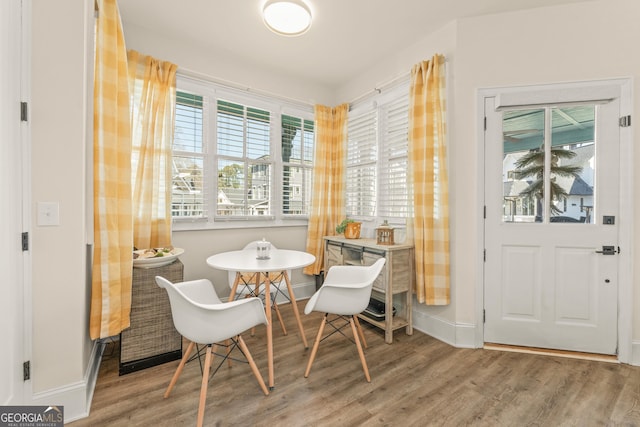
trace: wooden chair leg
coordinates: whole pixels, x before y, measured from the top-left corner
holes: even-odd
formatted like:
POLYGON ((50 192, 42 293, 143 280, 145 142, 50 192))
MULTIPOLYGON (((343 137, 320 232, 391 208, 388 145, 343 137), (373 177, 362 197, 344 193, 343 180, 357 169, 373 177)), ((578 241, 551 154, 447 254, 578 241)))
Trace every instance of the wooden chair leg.
POLYGON ((269 394, 268 390, 262 376, 259 371, 244 341, 241 336, 237 336, 238 343, 240 348, 244 354, 259 384, 265 395, 269 394))
POLYGON ((210 344, 207 347, 204 367, 203 368, 203 372, 201 389, 199 401, 199 405, 197 419, 197 427, 201 427, 203 424, 205 406, 207 390, 208 386, 209 374, 212 356, 212 348, 210 344))
POLYGON ((367 365, 362 346, 359 339, 353 316, 349 319, 354 338, 360 358, 364 372, 367 382, 371 382, 371 381, 367 365))
MULTIPOLYGON (((257 296, 256 292, 258 291, 257 286, 255 290, 252 294, 249 294, 245 295, 245 298, 249 298, 253 296, 257 296)), ((255 336, 255 327, 252 327, 250 330, 250 336, 255 336)))
POLYGON ((181 360, 179 365, 174 374, 167 389, 164 394, 164 398, 168 398, 180 375, 192 351, 195 344, 194 342, 190 342, 181 360))
POLYGON ((321 341, 323 332, 326 322, 327 318, 327 314, 324 314, 312 349, 306 370, 304 376, 306 378, 309 376, 310 370, 318 349, 320 341, 321 341))
POLYGON ((357 315, 354 315, 353 318, 360 336, 361 341, 364 348, 367 348, 368 346, 364 335, 363 330, 360 323, 358 318, 357 315))

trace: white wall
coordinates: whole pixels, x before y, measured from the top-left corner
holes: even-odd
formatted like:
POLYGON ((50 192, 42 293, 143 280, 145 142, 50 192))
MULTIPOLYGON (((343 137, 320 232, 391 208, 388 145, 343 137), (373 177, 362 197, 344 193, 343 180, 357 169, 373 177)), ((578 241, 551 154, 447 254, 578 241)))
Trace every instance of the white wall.
POLYGON ((86 168, 88 123, 86 115, 92 110, 87 104, 88 92, 94 78, 88 74, 87 63, 91 61, 93 21, 93 0, 59 0, 54 2, 34 1, 31 8, 31 101, 30 106, 32 190, 31 216, 32 294, 33 347, 31 356, 33 401, 39 404, 64 404, 66 420, 83 412, 89 390, 87 384, 89 369, 94 347, 88 335, 88 296, 86 256, 87 230, 87 173, 86 168), (59 226, 40 226, 37 222, 36 202, 51 202, 59 204, 59 226))
MULTIPOLYGON (((421 61, 430 59, 436 53, 445 55, 449 72, 452 72, 455 58, 456 36, 457 22, 451 22, 443 27, 433 30, 429 29, 429 35, 405 47, 399 47, 394 54, 366 72, 341 86, 338 90, 338 96, 335 103, 349 102, 362 96, 371 93, 382 85, 402 76, 408 76, 413 65, 421 61)), ((448 82, 449 87, 453 88, 452 82, 448 82)))
POLYGON ((178 72, 185 71, 196 72, 206 77, 211 77, 221 81, 239 85, 243 88, 254 89, 263 93, 275 94, 313 105, 317 103, 328 105, 334 105, 335 91, 331 88, 316 84, 307 80, 287 75, 262 67, 258 64, 242 62, 227 51, 214 51, 209 46, 186 43, 164 36, 161 31, 153 32, 128 23, 124 20, 123 24, 127 49, 132 49, 159 59, 172 62, 178 65, 178 72))

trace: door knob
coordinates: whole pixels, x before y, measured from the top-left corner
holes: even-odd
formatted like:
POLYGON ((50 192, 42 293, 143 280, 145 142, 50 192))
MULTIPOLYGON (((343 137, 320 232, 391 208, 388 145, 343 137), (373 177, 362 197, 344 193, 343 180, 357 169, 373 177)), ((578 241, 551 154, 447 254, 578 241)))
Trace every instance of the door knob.
POLYGON ((617 252, 615 246, 602 246, 602 250, 600 251, 596 251, 594 252, 599 253, 605 255, 615 255, 617 252))

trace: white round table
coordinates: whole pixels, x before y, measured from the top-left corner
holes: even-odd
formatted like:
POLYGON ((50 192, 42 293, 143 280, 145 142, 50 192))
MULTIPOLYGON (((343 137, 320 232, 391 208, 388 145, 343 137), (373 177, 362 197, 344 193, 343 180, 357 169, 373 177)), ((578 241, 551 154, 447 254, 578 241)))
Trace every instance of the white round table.
POLYGON ((280 272, 284 278, 291 303, 304 346, 308 349, 308 345, 287 270, 302 268, 315 262, 315 256, 305 252, 300 251, 271 248, 269 259, 257 259, 257 253, 255 249, 241 250, 221 253, 210 256, 206 261, 209 266, 217 269, 236 272, 236 277, 228 300, 233 300, 242 274, 250 272, 258 275, 256 282, 260 284, 260 276, 264 276, 265 294, 265 312, 268 322, 267 329, 267 350, 269 377, 269 387, 273 390, 274 384, 273 349, 271 304, 270 291, 270 278, 269 273, 280 272))
POLYGON ((302 268, 315 262, 315 256, 305 252, 292 250, 278 249, 271 249, 269 259, 256 259, 256 250, 252 249, 219 253, 208 257, 206 261, 208 265, 214 268, 228 271, 247 272, 271 272, 284 271, 292 269, 302 268))

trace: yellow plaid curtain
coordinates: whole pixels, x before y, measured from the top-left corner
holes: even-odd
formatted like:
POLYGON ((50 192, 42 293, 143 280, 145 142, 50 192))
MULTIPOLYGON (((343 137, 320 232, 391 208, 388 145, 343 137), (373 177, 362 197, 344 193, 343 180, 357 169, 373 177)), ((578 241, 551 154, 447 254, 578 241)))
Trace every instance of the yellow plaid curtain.
POLYGON ((418 301, 430 305, 446 305, 450 303, 449 205, 446 148, 445 95, 444 57, 436 55, 430 60, 416 64, 411 71, 409 123, 409 158, 410 182, 413 191, 414 211, 411 225, 415 250, 416 284, 416 293, 418 301))
POLYGON ((104 338, 118 334, 130 324, 129 316, 131 307, 132 260, 133 237, 131 207, 131 142, 126 50, 119 12, 116 0, 98 0, 99 12, 96 29, 94 91, 94 157, 93 161, 94 179, 93 187, 94 197, 94 247, 90 327, 91 339, 104 338))
POLYGON ((343 104, 333 108, 319 105, 315 106, 315 151, 313 177, 313 191, 308 228, 306 251, 316 256, 315 263, 304 268, 304 274, 316 275, 320 273, 323 268, 324 260, 323 236, 335 234, 334 230, 345 215, 345 172, 347 132, 346 131, 348 104, 343 104))
POLYGON ((169 62, 158 60, 130 49, 128 53, 129 85, 132 102, 131 110, 132 144, 133 215, 134 245, 141 249, 171 246, 172 150, 175 120, 176 86, 176 76, 177 66, 169 62))

